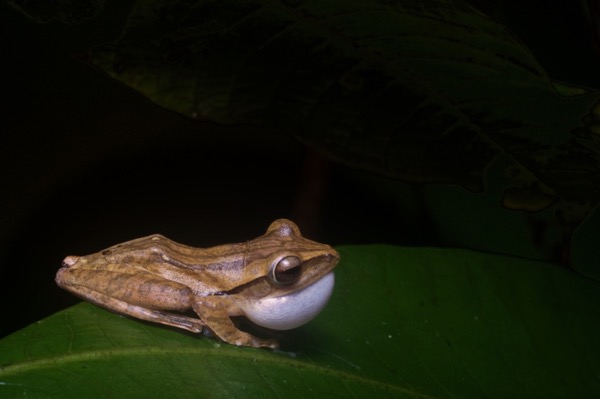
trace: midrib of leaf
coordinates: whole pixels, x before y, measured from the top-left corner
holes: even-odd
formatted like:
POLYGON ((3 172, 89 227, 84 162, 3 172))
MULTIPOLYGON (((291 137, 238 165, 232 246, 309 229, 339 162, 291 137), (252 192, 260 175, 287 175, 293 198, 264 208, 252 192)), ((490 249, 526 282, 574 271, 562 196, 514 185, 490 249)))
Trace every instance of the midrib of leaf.
POLYGON ((249 360, 255 362, 275 363, 283 367, 309 369, 316 373, 323 375, 334 376, 341 380, 351 380, 355 382, 406 395, 416 398, 427 399, 436 399, 433 397, 413 390, 389 383, 380 381, 364 376, 307 362, 293 361, 280 356, 258 359, 256 354, 247 351, 223 352, 212 349, 188 347, 178 348, 144 347, 142 348, 125 348, 84 351, 76 353, 71 353, 50 357, 46 357, 7 365, 0 368, 0 378, 24 372, 44 369, 81 361, 91 361, 105 359, 140 357, 153 357, 179 355, 201 355, 203 359, 213 357, 249 360))

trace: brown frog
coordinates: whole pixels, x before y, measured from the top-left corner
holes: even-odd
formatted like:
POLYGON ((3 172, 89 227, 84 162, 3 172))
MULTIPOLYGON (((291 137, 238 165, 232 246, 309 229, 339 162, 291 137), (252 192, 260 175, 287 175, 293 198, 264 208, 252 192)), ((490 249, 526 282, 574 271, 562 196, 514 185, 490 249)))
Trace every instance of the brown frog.
POLYGON ((302 237, 297 226, 289 220, 281 219, 273 222, 263 236, 244 243, 222 245, 210 248, 196 248, 180 244, 159 235, 153 235, 116 245, 97 253, 85 256, 69 256, 64 259, 62 268, 57 272, 56 281, 59 286, 97 305, 118 313, 199 333, 206 328, 222 341, 240 346, 277 348, 278 342, 274 339, 262 339, 236 328, 230 316, 244 316, 261 326, 278 330, 287 330, 304 324, 316 316, 326 304, 332 292, 334 283, 333 269, 339 261, 339 254, 328 245, 315 242, 302 237), (199 318, 190 317, 180 313, 192 309, 199 318))

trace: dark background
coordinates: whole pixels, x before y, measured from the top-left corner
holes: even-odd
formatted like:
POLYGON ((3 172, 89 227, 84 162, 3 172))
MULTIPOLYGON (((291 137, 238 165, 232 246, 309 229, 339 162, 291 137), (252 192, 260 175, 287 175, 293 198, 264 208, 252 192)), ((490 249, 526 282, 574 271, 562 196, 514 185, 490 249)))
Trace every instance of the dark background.
MULTIPOLYGON (((100 16, 84 25, 67 26, 57 22, 41 25, 33 22, 4 3, 0 3, 0 26, 2 30, 2 120, 0 222, 0 298, 5 310, 0 326, 1 337, 79 301, 54 285, 54 274, 67 254, 85 255, 119 242, 157 232, 188 245, 205 246, 246 240, 261 235, 272 220, 282 217, 294 219, 307 237, 335 245, 383 242, 406 245, 461 246, 536 257, 535 249, 507 238, 502 246, 493 239, 494 230, 504 229, 488 222, 481 233, 476 226, 481 220, 472 203, 486 202, 493 212, 506 212, 499 207, 499 200, 468 193, 458 188, 427 188, 391 180, 331 162, 278 131, 246 126, 226 126, 190 120, 155 106, 140 95, 85 64, 78 56, 94 45, 118 38, 128 2, 109 2, 100 16), (454 223, 458 212, 462 230, 474 234, 459 237, 444 227, 454 223)), ((598 88, 600 63, 579 2, 565 0, 549 4, 539 1, 480 2, 481 8, 509 26, 528 46, 553 78, 598 88)), ((519 226, 515 237, 528 237, 520 214, 494 215, 496 222, 519 226)))

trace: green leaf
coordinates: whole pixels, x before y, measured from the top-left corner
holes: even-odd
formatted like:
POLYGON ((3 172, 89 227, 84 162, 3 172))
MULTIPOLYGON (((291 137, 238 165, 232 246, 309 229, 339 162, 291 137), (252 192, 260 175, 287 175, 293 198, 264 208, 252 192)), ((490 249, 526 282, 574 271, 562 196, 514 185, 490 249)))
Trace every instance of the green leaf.
POLYGON ((600 396, 600 284, 552 265, 515 258, 458 250, 382 246, 338 247, 342 261, 336 274, 337 284, 331 303, 316 320, 297 330, 285 333, 281 351, 239 348, 209 339, 121 317, 84 303, 58 313, 0 341, 0 397, 20 397, 194 397, 228 398, 237 397, 470 398, 588 398, 600 396))

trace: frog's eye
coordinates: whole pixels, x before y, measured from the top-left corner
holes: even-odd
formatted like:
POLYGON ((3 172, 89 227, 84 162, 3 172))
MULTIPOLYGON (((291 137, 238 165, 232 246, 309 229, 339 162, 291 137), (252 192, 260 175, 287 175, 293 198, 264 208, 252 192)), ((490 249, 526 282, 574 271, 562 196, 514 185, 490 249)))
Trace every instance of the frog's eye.
POLYGON ((274 264, 271 268, 270 273, 270 277, 272 281, 278 285, 289 285, 297 281, 300 276, 301 272, 302 261, 299 257, 295 256, 287 256, 282 258, 274 264))

